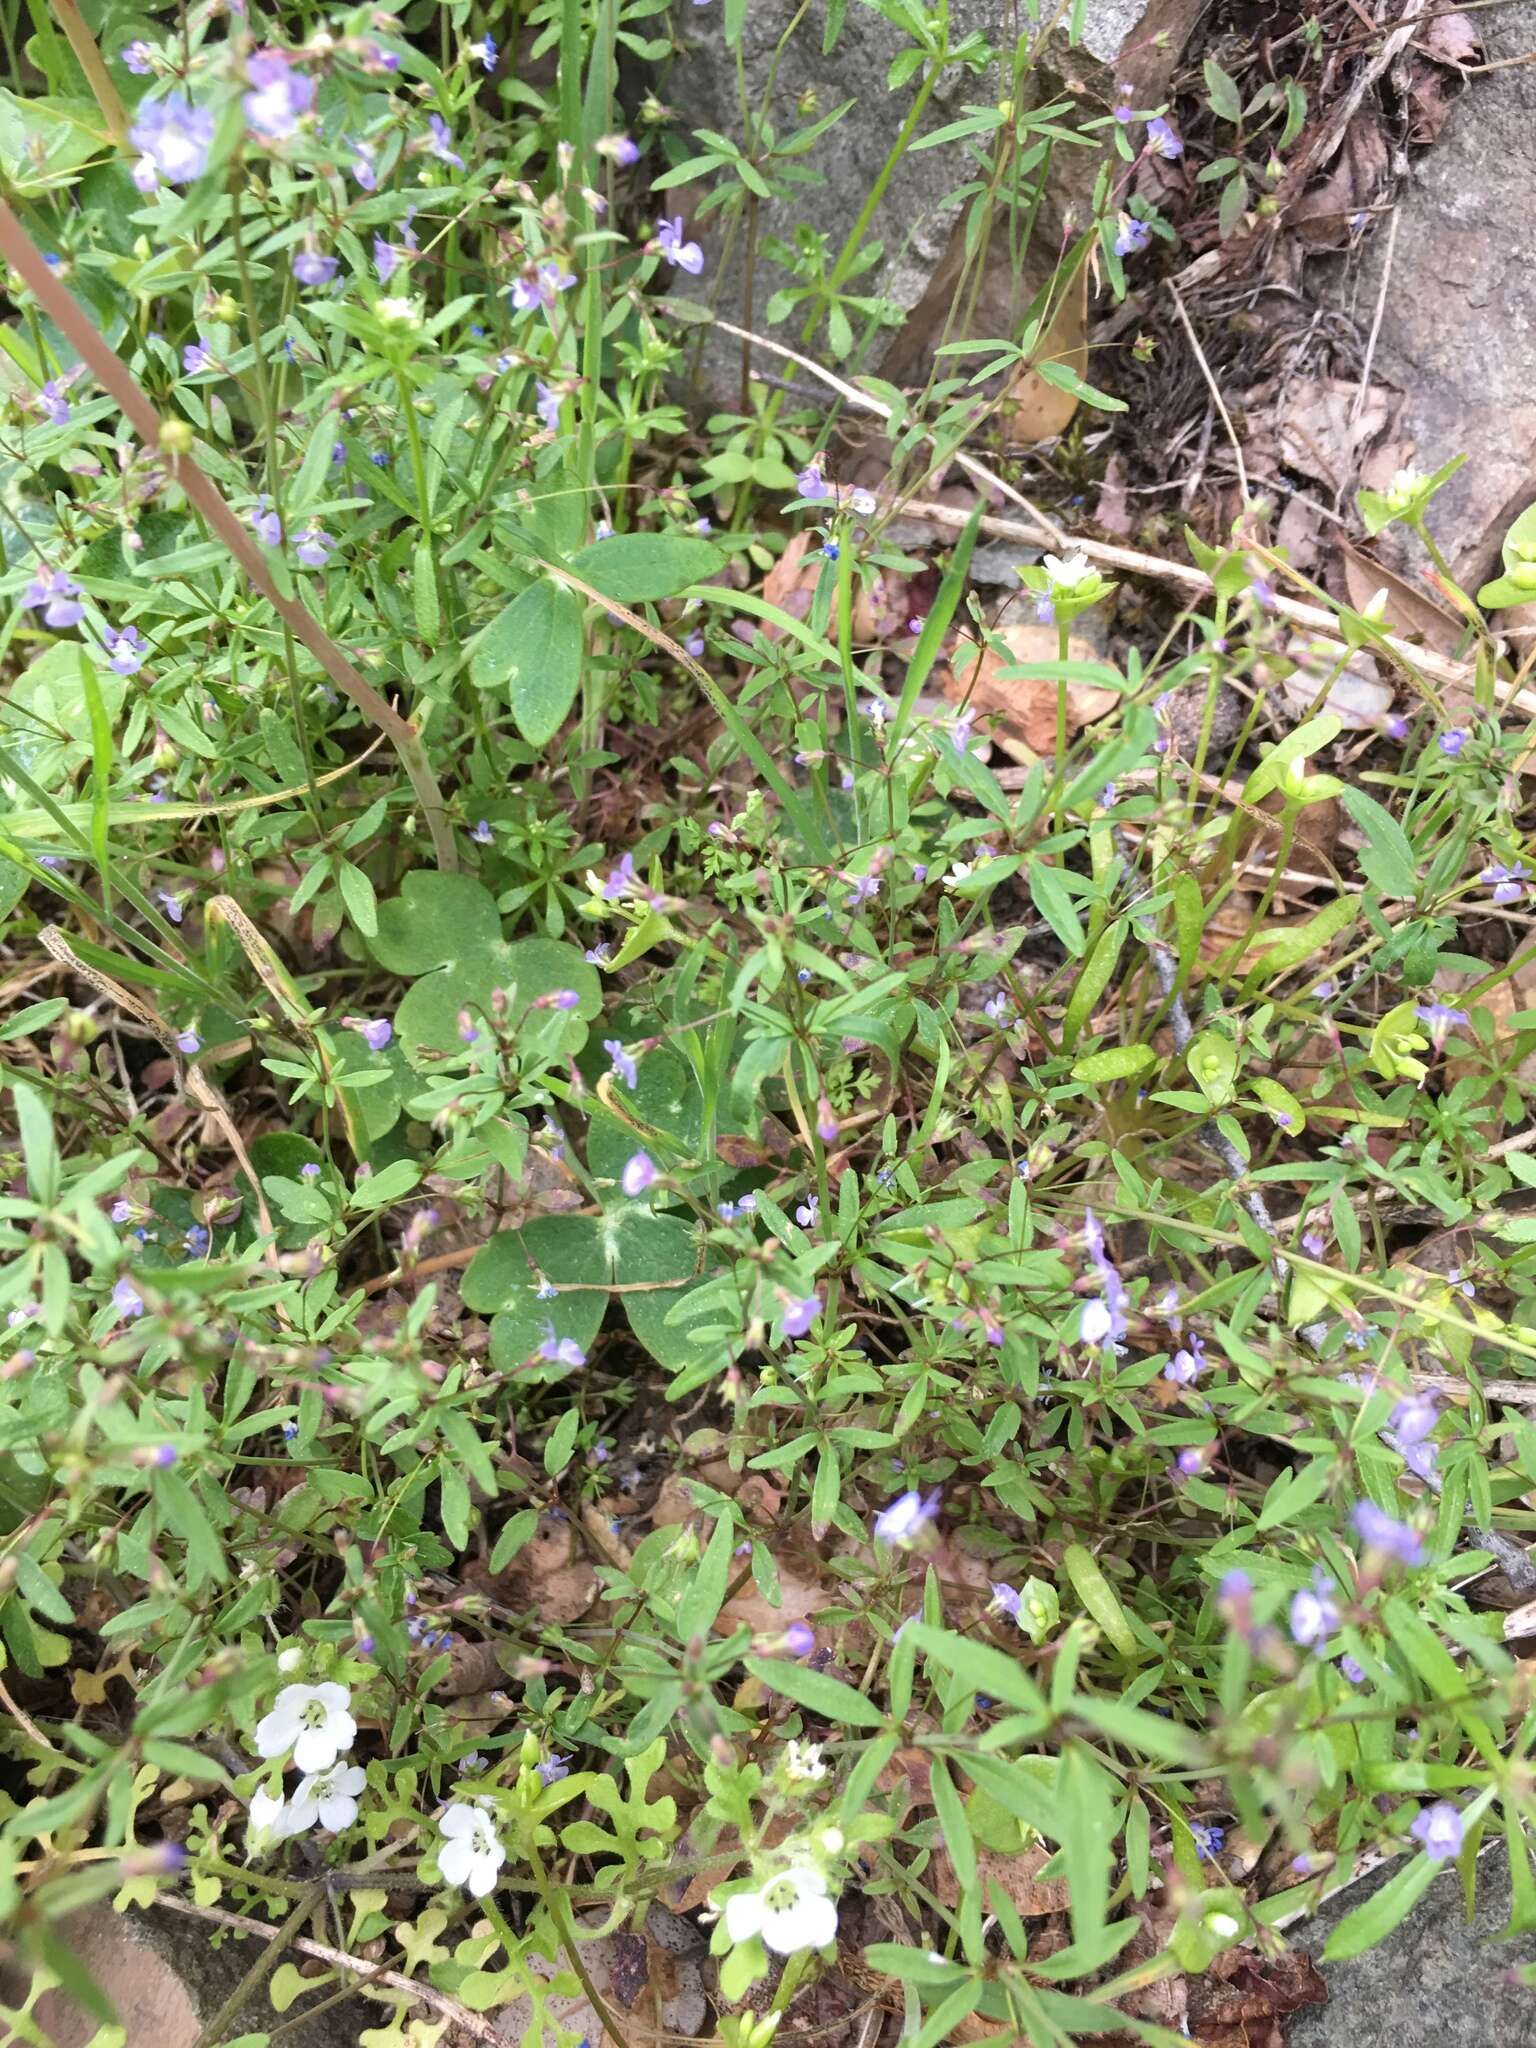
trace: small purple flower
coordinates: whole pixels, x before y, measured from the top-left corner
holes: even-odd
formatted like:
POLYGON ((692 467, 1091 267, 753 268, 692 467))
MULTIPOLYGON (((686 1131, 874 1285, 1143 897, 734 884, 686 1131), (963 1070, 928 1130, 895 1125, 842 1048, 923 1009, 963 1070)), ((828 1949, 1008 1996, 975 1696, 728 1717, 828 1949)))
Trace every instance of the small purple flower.
POLYGON ((796 487, 801 497, 814 502, 826 500, 832 496, 832 487, 824 476, 820 460, 816 457, 796 476, 796 487))
POLYGON ((111 1222, 120 1226, 131 1223, 135 1213, 134 1205, 127 1198, 119 1198, 113 1204, 109 1213, 111 1222))
POLYGON ((1417 1393, 1397 1403, 1391 1414, 1391 1426, 1401 1447, 1421 1444, 1432 1435, 1438 1420, 1439 1410, 1438 1401, 1432 1390, 1417 1393))
POLYGON ((68 425, 71 415, 71 407, 58 379, 49 379, 42 385, 39 397, 40 407, 54 426, 68 425))
POLYGON ((428 124, 430 132, 429 150, 434 157, 460 170, 465 170, 464 159, 453 149, 451 133, 445 120, 437 112, 428 115, 428 124))
POLYGON ((516 280, 509 291, 514 310, 528 312, 540 307, 550 311, 557 305, 559 295, 573 287, 576 282, 574 275, 565 273, 558 262, 550 260, 539 265, 535 271, 516 280))
POLYGON ((372 193, 377 189, 377 171, 375 151, 371 145, 361 141, 351 144, 355 152, 351 169, 353 178, 363 192, 372 193))
POLYGON ((194 375, 212 370, 216 367, 215 360, 207 346, 201 342, 184 344, 183 353, 183 363, 185 374, 194 375))
POLYGON ((1354 1658, 1346 1654, 1339 1658, 1339 1668, 1341 1673, 1350 1684, 1357 1685, 1365 1681, 1366 1675, 1364 1667, 1354 1658))
POLYGON ((476 47, 476 51, 484 71, 487 75, 494 73, 498 59, 498 47, 491 33, 486 33, 476 47))
POLYGON ((804 1203, 798 1205, 795 1212, 795 1221, 804 1229, 811 1229, 817 1226, 819 1219, 819 1195, 812 1192, 804 1203))
POLYGON ((168 1468, 176 1462, 177 1454, 175 1447, 169 1444, 162 1444, 154 1447, 150 1461, 155 1467, 168 1468))
POLYGON ((639 146, 628 135, 615 134, 600 138, 596 144, 597 152, 621 168, 628 167, 638 161, 640 154, 639 146))
POLYGON ((696 659, 702 656, 706 650, 705 634, 701 631, 695 631, 686 637, 683 642, 684 649, 688 654, 696 659))
POLYGON ((1207 1367, 1203 1343, 1197 1335, 1190 1334, 1184 1347, 1176 1352, 1165 1367, 1163 1377, 1174 1384, 1191 1386, 1207 1367))
POLYGON ((1428 1028, 1431 1040, 1437 1051, 1442 1050, 1452 1027, 1469 1023, 1468 1012, 1437 1000, 1416 1007, 1415 1015, 1428 1028))
POLYGON ((216 127, 215 115, 210 108, 194 107, 181 93, 173 93, 161 100, 142 103, 128 138, 141 155, 133 170, 134 182, 142 192, 153 191, 160 180, 177 186, 193 182, 205 173, 216 127))
POLYGON ((559 433, 562 396, 542 380, 535 380, 537 414, 545 429, 552 433, 559 433))
POLYGON ((1210 1446, 1186 1447, 1179 1452, 1175 1462, 1176 1468, 1182 1477, 1195 1477, 1205 1469, 1210 1446))
POLYGON ((1326 1242, 1321 1233, 1314 1231, 1304 1232, 1299 1243, 1304 1254, 1315 1260, 1322 1260, 1326 1250, 1326 1242))
POLYGON ((1037 622, 1046 625, 1056 622, 1056 607, 1049 593, 1038 596, 1034 609, 1037 622))
POLYGON ((1464 1822, 1458 1809, 1450 1801, 1442 1800, 1420 1811, 1408 1831, 1423 1847, 1428 1858, 1436 1862, 1450 1860, 1461 1852, 1464 1836, 1464 1822))
POLYGON ((314 1180, 319 1178, 322 1169, 319 1163, 314 1161, 304 1162, 300 1169, 301 1178, 314 1180))
POLYGON ((1351 1516, 1352 1525, 1369 1549, 1380 1552, 1408 1566, 1422 1564, 1425 1554, 1421 1537, 1407 1524, 1396 1520, 1367 1499, 1357 1502, 1351 1516))
POLYGON ((569 1776, 569 1753, 563 1756, 558 1753, 553 1753, 550 1758, 536 1766, 536 1773, 544 1786, 548 1787, 569 1776))
POLYGON ((44 623, 53 629, 62 629, 78 624, 84 615, 84 605, 79 602, 80 586, 68 572, 62 569, 45 566, 39 569, 23 593, 20 602, 24 608, 33 609, 42 607, 44 623))
POLYGON ((1123 257, 1146 249, 1151 237, 1150 224, 1129 214, 1121 214, 1114 245, 1114 254, 1123 257))
POLYGON ((821 551, 824 558, 835 563, 840 557, 840 548, 837 542, 829 540, 823 544, 821 551))
POLYGON ((1408 719, 1400 714, 1394 713, 1388 715, 1383 722, 1383 731, 1388 738, 1399 743, 1407 739, 1409 728, 1408 719))
POLYGON ((317 568, 324 566, 336 544, 322 529, 311 527, 303 530, 294 536, 294 552, 299 562, 307 566, 317 568))
POLYGON ((292 259, 292 272, 298 283, 312 287, 324 286, 333 280, 339 268, 339 261, 335 256, 325 255, 314 249, 307 248, 296 251, 292 259))
POLYGON ((1484 870, 1480 878, 1485 883, 1492 884, 1492 902, 1496 905, 1508 905, 1520 900, 1524 893, 1524 885, 1530 877, 1530 870, 1519 860, 1511 864, 1494 863, 1484 870))
POLYGON ((142 666, 148 652, 143 637, 136 625, 129 624, 119 628, 107 630, 106 647, 111 671, 121 676, 134 675, 142 666))
POLYGON ((1289 1613, 1289 1624, 1292 1637, 1299 1646, 1321 1650, 1340 1623, 1340 1613, 1331 1588, 1319 1572, 1310 1587, 1299 1590, 1292 1598, 1289 1613))
POLYGON ((1198 1859, 1205 1861, 1214 1861, 1224 1848, 1225 1830, 1220 1826, 1197 1823, 1190 1823, 1190 1832, 1194 1842, 1198 1859))
POLYGON ((401 260, 400 250, 376 233, 373 242, 373 256, 377 276, 380 284, 387 284, 394 274, 401 260))
POLYGON ((136 76, 145 76, 150 74, 153 68, 153 50, 149 43, 142 39, 136 39, 121 52, 121 61, 126 69, 136 76))
POLYGON ((623 1042, 617 1039, 603 1040, 603 1050, 609 1054, 613 1070, 632 1091, 638 1084, 637 1058, 626 1050, 623 1042))
POLYGON ((258 539, 266 546, 277 547, 283 543, 283 529, 281 519, 276 510, 270 507, 268 498, 264 495, 258 499, 256 508, 250 515, 250 522, 258 539))
POLYGON ((648 1190, 658 1178, 657 1169, 647 1153, 641 1150, 630 1157, 622 1170, 621 1187, 626 1197, 637 1198, 648 1190))
POLYGON ((819 1295, 813 1293, 803 1298, 792 1298, 786 1302, 783 1313, 783 1329, 787 1337, 798 1338, 807 1334, 822 1311, 823 1304, 819 1295))
POLYGON ((563 988, 552 993, 548 1000, 553 1008, 562 1011, 569 1011, 579 1008, 581 999, 578 991, 563 988))
POLYGON ((796 1621, 787 1627, 781 1639, 782 1647, 792 1656, 800 1658, 810 1655, 815 1647, 816 1640, 814 1632, 805 1621, 796 1621))
POLYGON ((834 1143, 839 1135, 839 1124, 828 1100, 824 1097, 819 1099, 816 1128, 818 1137, 826 1144, 834 1143))
POLYGON ((155 898, 161 905, 167 917, 172 924, 180 925, 185 917, 181 898, 168 891, 155 891, 155 898))
POLYGON ((638 887, 634 856, 626 852, 621 858, 619 864, 610 872, 602 889, 603 900, 611 902, 620 900, 633 889, 638 887))
POLYGON ((275 50, 255 53, 247 62, 246 73, 250 88, 242 102, 246 119, 253 132, 266 141, 284 140, 292 135, 316 98, 314 82, 302 71, 290 64, 285 55, 275 50))
POLYGON ((194 1030, 188 1029, 179 1033, 175 1041, 178 1049, 186 1056, 195 1056, 202 1049, 202 1041, 194 1030))
POLYGON ((382 1052, 391 1042, 394 1034, 391 1020, 380 1017, 371 1019, 349 1018, 343 1020, 346 1027, 357 1031, 372 1051, 382 1052))
POLYGON ((1007 1583, 992 1582, 990 1609, 1007 1616, 1016 1622, 1019 1618, 1022 1595, 1020 1590, 1007 1583))
POLYGON ((1275 584, 1272 579, 1257 575, 1250 579, 1248 590, 1249 595, 1261 611, 1269 611, 1274 609, 1277 599, 1275 584))
POLYGON ((1454 728, 1439 736, 1438 743, 1441 753, 1448 758, 1454 758, 1460 755, 1466 745, 1469 735, 1465 729, 1454 728))
POLYGON ((1157 116, 1148 121, 1146 135, 1148 145, 1155 154, 1167 160, 1175 160, 1183 154, 1185 144, 1165 117, 1157 116))
POLYGON ((146 1305, 131 1280, 124 1276, 115 1283, 111 1297, 112 1304, 120 1316, 132 1318, 142 1315, 146 1305))
POLYGON ((539 1345, 539 1356, 548 1362, 557 1363, 573 1369, 584 1366, 587 1362, 586 1355, 582 1348, 571 1338, 557 1338, 549 1325, 550 1333, 539 1345))
POLYGON ((873 1518, 872 1533, 876 1540, 898 1547, 907 1548, 923 1529, 935 1520, 939 1512, 941 1493, 937 1487, 925 1498, 916 1490, 907 1490, 873 1518))
POLYGON ((699 243, 683 240, 683 218, 680 214, 669 219, 663 219, 659 224, 655 241, 656 250, 668 264, 694 276, 700 275, 704 267, 704 255, 699 243))
POLYGON ((494 845, 494 833, 489 821, 482 819, 476 823, 469 836, 477 843, 483 845, 494 845))

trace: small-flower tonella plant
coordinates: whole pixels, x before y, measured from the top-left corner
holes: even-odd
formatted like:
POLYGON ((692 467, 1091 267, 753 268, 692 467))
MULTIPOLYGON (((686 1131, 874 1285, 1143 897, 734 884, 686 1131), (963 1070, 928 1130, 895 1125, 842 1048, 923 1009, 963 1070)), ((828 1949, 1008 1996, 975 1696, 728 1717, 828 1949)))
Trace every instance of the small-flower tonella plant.
POLYGON ((1038 565, 1022 565, 1017 572, 1024 586, 1036 594, 1035 616, 1043 624, 1056 623, 1064 629, 1076 618, 1111 595, 1116 586, 1099 571, 1082 552, 1070 552, 1064 556, 1047 553, 1038 565))

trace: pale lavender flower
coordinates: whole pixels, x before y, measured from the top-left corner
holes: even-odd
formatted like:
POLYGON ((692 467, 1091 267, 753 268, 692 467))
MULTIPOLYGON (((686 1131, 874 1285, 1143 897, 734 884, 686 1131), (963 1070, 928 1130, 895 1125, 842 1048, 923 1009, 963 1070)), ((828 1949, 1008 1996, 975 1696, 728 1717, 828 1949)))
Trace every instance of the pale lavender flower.
POLYGON ((792 1298, 785 1305, 783 1313, 783 1329, 787 1337, 798 1338, 807 1334, 821 1312, 823 1305, 819 1296, 814 1293, 802 1298, 792 1298))
POLYGON ((638 885, 634 858, 632 854, 626 852, 621 858, 617 866, 609 873, 601 893, 605 901, 618 901, 638 885))
POLYGON ((1408 1566, 1420 1565, 1424 1560, 1424 1549, 1421 1537, 1407 1524, 1396 1520, 1367 1499, 1357 1502, 1351 1516, 1352 1525, 1369 1549, 1380 1552, 1408 1566))
POLYGON ((1415 1015, 1428 1029, 1432 1043, 1437 1051, 1442 1050, 1452 1027, 1469 1023, 1468 1012, 1436 1000, 1416 1007, 1415 1015))
POLYGON ((798 1205, 795 1212, 795 1221, 804 1229, 815 1228, 819 1220, 819 1195, 812 1192, 804 1203, 798 1205))
POLYGON ((125 1275, 114 1284, 111 1297, 112 1305, 122 1317, 132 1318, 142 1315, 146 1304, 131 1281, 125 1275))
POLYGON ((381 1017, 372 1019, 348 1018, 343 1020, 345 1026, 358 1032, 370 1049, 377 1052, 383 1051, 391 1043, 393 1036, 393 1026, 389 1019, 381 1017))
POLYGON ((156 900, 161 904, 167 917, 173 924, 180 925, 185 917, 181 898, 168 891, 155 891, 156 900))
POLYGON ((548 1787, 568 1776, 570 1753, 563 1755, 554 1752, 550 1758, 535 1766, 536 1774, 544 1786, 548 1787))
POLYGON ((195 1030, 187 1029, 178 1034, 175 1042, 179 1050, 188 1057, 194 1056, 202 1049, 202 1042, 195 1030))
POLYGON ((1450 1860, 1460 1853, 1464 1837, 1464 1823, 1460 1812, 1450 1801, 1442 1800, 1420 1811, 1411 1825, 1409 1832, 1423 1847, 1428 1858, 1434 1862, 1450 1860))
POLYGON ((1151 119, 1147 125, 1147 143, 1154 153, 1168 160, 1175 160, 1184 153, 1184 143, 1166 118, 1159 116, 1151 119))
POLYGON ((1350 1684, 1357 1685, 1363 1682, 1367 1675, 1363 1666, 1354 1658, 1346 1654, 1339 1658, 1339 1668, 1341 1673, 1350 1684))
POLYGON ((1454 728, 1439 736, 1438 743, 1441 753, 1450 759, 1460 755, 1467 742, 1469 735, 1465 729, 1454 728))
POLYGON ((58 379, 49 379, 42 385, 39 395, 39 405, 52 425, 67 426, 71 417, 71 407, 58 379))
POLYGON ((1319 1573, 1311 1586, 1297 1591, 1290 1604, 1289 1621, 1291 1635, 1297 1644, 1305 1648, 1322 1649, 1340 1622, 1340 1613, 1331 1589, 1319 1573))
POLYGON ((1322 1260, 1326 1250, 1326 1242, 1321 1233, 1314 1231, 1303 1232, 1300 1242, 1301 1250, 1314 1260, 1322 1260))
POLYGON ((486 33, 474 48, 486 75, 494 73, 498 59, 498 47, 494 38, 490 33, 486 33))
POLYGON ((431 113, 428 117, 430 136, 429 149, 433 156, 461 170, 465 169, 464 159, 453 149, 451 133, 445 120, 439 114, 431 113))
POLYGON ((638 1070, 636 1057, 627 1051, 623 1042, 617 1039, 603 1040, 603 1050, 609 1054, 613 1072, 632 1090, 638 1086, 638 1070))
POLYGON ((598 153, 607 158, 620 168, 629 167, 639 160, 640 148, 629 136, 620 133, 600 138, 595 145, 598 153))
POLYGON ((654 1163, 646 1152, 642 1150, 632 1155, 622 1170, 621 1186, 625 1195, 633 1199, 646 1192, 655 1182, 658 1176, 654 1163))
POLYGON ((568 989, 553 991, 548 1000, 553 1008, 563 1011, 569 1011, 579 1008, 581 999, 578 991, 568 989))
POLYGON ((84 615, 84 605, 79 602, 80 586, 68 572, 60 568, 42 566, 22 594, 21 605, 28 609, 42 608, 44 624, 59 630, 78 624, 84 615))
POLYGON ((476 823, 469 836, 477 843, 483 845, 489 845, 494 844, 494 833, 489 821, 482 819, 476 823))
POLYGON ((121 61, 126 69, 136 76, 148 76, 153 69, 153 51, 151 45, 143 39, 136 39, 121 52, 121 61))
POLYGON ((337 543, 321 529, 312 527, 301 531, 294 536, 294 551, 298 560, 306 566, 318 568, 325 565, 337 543))
POLYGON ((683 240, 683 217, 679 215, 660 222, 655 240, 655 247, 666 262, 690 275, 698 276, 704 268, 704 255, 699 243, 683 240))
POLYGON ((1123 257, 1127 255, 1140 252, 1146 248, 1151 238, 1151 229, 1148 223, 1128 214, 1121 214, 1113 247, 1116 254, 1123 257))
POLYGON ((941 1493, 936 1487, 925 1499, 917 1490, 908 1490, 891 1503, 874 1518, 872 1532, 876 1540, 898 1547, 908 1547, 922 1530, 936 1519, 939 1512, 941 1493))
POLYGON ((183 345, 183 362, 184 372, 189 375, 195 375, 212 370, 216 367, 215 360, 207 346, 200 341, 183 345))
POLYGON ((278 51, 264 51, 250 57, 245 68, 250 89, 243 97, 243 110, 251 130, 266 141, 284 140, 292 135, 316 98, 313 81, 278 51))
POLYGON ((271 508, 267 497, 264 495, 258 499, 256 507, 250 515, 250 522, 257 537, 265 546, 279 547, 283 540, 283 529, 281 519, 276 510, 271 508))
POLYGON ((833 495, 832 488, 823 473, 820 458, 815 458, 796 476, 796 487, 801 497, 814 502, 824 501, 833 495))
POLYGON ((1511 864, 1494 863, 1484 870, 1480 878, 1483 882, 1493 884, 1492 901, 1495 905, 1508 905, 1520 900, 1524 893, 1524 886, 1530 876, 1530 870, 1519 860, 1511 864))
POLYGON ((556 305, 560 294, 572 288, 576 282, 574 275, 564 272, 557 261, 549 260, 539 265, 537 269, 517 279, 510 288, 510 297, 514 310, 528 312, 540 307, 551 311, 556 305))
POLYGON ((1415 1394, 1397 1403, 1392 1412, 1391 1426, 1401 1447, 1421 1444, 1432 1435, 1438 1420, 1439 1410, 1438 1401, 1432 1390, 1415 1394))
POLYGON ((549 1362, 557 1363, 573 1369, 584 1366, 587 1362, 585 1352, 572 1338, 556 1338, 551 1326, 546 1326, 550 1333, 539 1345, 539 1356, 549 1362))
POLYGON ((992 1582, 990 1609, 1005 1615, 1017 1622, 1019 1618, 1022 1595, 1020 1590, 1007 1583, 992 1582))
POLYGON ((535 380, 536 409, 543 425, 550 433, 559 433, 562 396, 542 380, 535 380))
POLYGON ((1174 1384, 1192 1385, 1205 1369, 1207 1363, 1202 1340, 1192 1333, 1188 1338, 1185 1347, 1176 1352, 1165 1367, 1163 1377, 1174 1384))
POLYGON ((810 1655, 815 1647, 815 1633, 805 1621, 796 1621, 787 1627, 781 1640, 783 1648, 796 1658, 810 1655))
POLYGON ((353 178, 363 192, 372 193, 377 189, 377 174, 376 153, 371 145, 363 141, 357 141, 351 145, 355 153, 351 169, 353 178))
POLYGON ((1198 1859, 1213 1862, 1223 1849, 1226 1831, 1220 1826, 1197 1823, 1190 1823, 1190 1832, 1194 1842, 1198 1859))
POLYGON ((312 249, 297 250, 292 259, 292 272, 298 283, 312 287, 322 286, 334 280, 339 267, 339 259, 312 249))
POLYGON ((152 191, 160 180, 175 185, 189 184, 205 174, 217 124, 212 109, 193 106, 181 93, 173 93, 163 100, 141 103, 128 139, 141 154, 132 174, 140 191, 152 191))

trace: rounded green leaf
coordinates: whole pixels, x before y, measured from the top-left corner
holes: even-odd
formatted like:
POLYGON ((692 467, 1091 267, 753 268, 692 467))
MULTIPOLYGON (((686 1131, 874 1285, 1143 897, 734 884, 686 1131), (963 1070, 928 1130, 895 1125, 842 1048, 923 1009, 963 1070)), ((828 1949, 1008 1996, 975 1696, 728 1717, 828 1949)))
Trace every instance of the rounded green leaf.
POLYGON ((470 656, 470 679, 481 689, 504 688, 518 729, 531 746, 548 745, 569 713, 579 686, 583 648, 581 599, 545 575, 509 603, 476 642, 470 656))
POLYGON ((638 533, 606 537, 577 552, 569 561, 572 571, 605 596, 627 605, 667 597, 718 572, 725 562, 721 552, 703 539, 694 536, 638 533))

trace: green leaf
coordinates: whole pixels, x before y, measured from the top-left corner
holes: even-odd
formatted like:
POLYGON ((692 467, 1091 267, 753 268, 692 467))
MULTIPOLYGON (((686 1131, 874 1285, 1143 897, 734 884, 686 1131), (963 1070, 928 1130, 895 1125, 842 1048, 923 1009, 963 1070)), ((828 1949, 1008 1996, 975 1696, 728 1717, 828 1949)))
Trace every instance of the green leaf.
POLYGON ((747 1657, 747 1669, 767 1687, 837 1725, 872 1729, 885 1726, 886 1716, 880 1707, 860 1692, 829 1675, 788 1660, 747 1657))
POLYGON ((436 569, 430 541, 424 536, 418 541, 413 555, 412 586, 414 617, 420 637, 429 644, 435 644, 440 636, 442 623, 441 608, 436 579, 436 569))
POLYGON ((57 1199, 60 1183, 60 1159, 50 1112, 44 1098, 28 1082, 16 1081, 12 1092, 19 1125, 29 1191, 39 1205, 49 1207, 57 1199))
POLYGON ((1355 785, 1347 784, 1341 791, 1341 802, 1365 836, 1366 844, 1361 856, 1361 867, 1384 897, 1411 898, 1417 893, 1419 874, 1414 852, 1405 832, 1386 808, 1355 785))
POLYGON ((636 533, 610 536, 593 543, 570 558, 570 569, 604 596, 627 605, 669 597, 718 573, 725 561, 720 551, 702 538, 686 535, 636 533))
POLYGON ((1136 1639, 1118 1597, 1091 1554, 1084 1546, 1075 1544, 1064 1549, 1062 1563, 1084 1607, 1121 1655, 1130 1656, 1135 1653, 1136 1639))
POLYGON ((470 652, 470 680, 481 689, 505 689, 518 729, 531 746, 544 747, 551 741, 569 713, 579 688, 583 648, 581 601, 576 594, 545 575, 514 599, 481 635, 470 652))
POLYGON ((552 1478, 564 1470, 572 1455, 581 1421, 580 1410, 572 1405, 564 1411, 545 1445, 543 1460, 545 1470, 552 1478))
POLYGON ((1142 1072, 1157 1062, 1157 1054, 1144 1044, 1125 1047, 1111 1047, 1086 1056, 1074 1062, 1071 1071, 1073 1078, 1092 1084, 1129 1078, 1142 1072))
POLYGON ((1090 408, 1105 412, 1127 411, 1127 402, 1109 395, 1089 384, 1068 364, 1058 361, 1041 361, 1032 366, 1042 381, 1072 395, 1090 408))
POLYGON ((1212 109, 1219 119, 1235 124, 1242 120, 1242 100, 1236 83, 1214 58, 1206 58, 1203 69, 1207 91, 1212 109))
POLYGON ((1093 1942, 1104 1927, 1108 1906, 1115 1800, 1107 1775, 1084 1744, 1073 1741, 1063 1751, 1056 1793, 1064 1824, 1062 1842, 1074 1942, 1093 1942))
POLYGON ((1424 1894, 1444 1866, 1421 1853, 1361 1905, 1340 1921, 1328 1938, 1322 1957, 1329 1962, 1347 1960, 1378 1944, 1402 1920, 1424 1894))
POLYGON ((354 925, 365 938, 375 938, 378 928, 377 903, 372 885, 366 874, 351 862, 343 860, 338 864, 337 877, 341 896, 354 925))
POLYGON ((1038 1711, 1043 1721, 1048 1715, 1044 1696, 1020 1663, 999 1649, 925 1623, 909 1622, 903 1630, 903 1640, 910 1636, 920 1652, 960 1679, 967 1687, 1025 1711, 1038 1711))
POLYGON ((736 1524, 728 1512, 718 1518, 698 1569, 686 1584, 678 1602, 677 1615, 677 1640, 684 1646, 695 1639, 707 1636, 719 1613, 728 1587, 735 1544, 736 1524))

